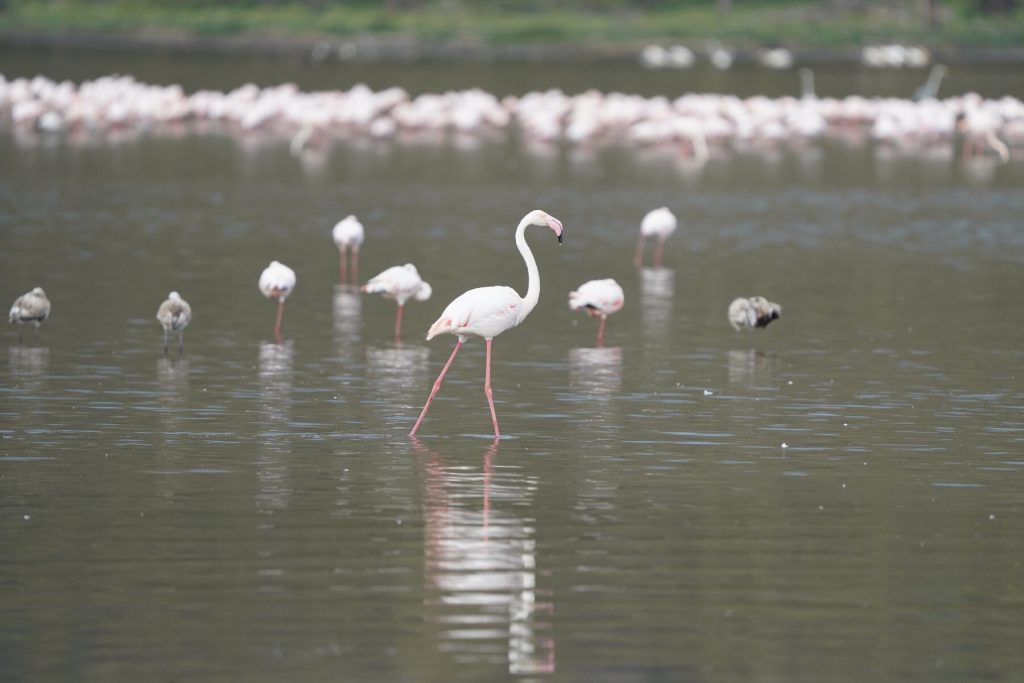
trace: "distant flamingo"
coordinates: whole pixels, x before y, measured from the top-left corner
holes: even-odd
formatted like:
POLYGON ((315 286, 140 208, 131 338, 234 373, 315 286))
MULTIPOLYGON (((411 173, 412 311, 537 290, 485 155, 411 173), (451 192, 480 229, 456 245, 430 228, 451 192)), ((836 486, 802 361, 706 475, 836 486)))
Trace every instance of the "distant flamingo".
POLYGON ((658 242, 654 257, 654 267, 661 267, 663 251, 665 241, 677 229, 677 221, 675 216, 667 207, 661 207, 647 213, 641 221, 640 232, 634 258, 634 266, 641 266, 646 237, 657 236, 658 242))
POLYGON ((29 322, 34 323, 35 329, 34 339, 38 340, 38 331, 41 323, 47 319, 51 309, 51 304, 44 291, 41 287, 36 287, 29 292, 19 297, 15 300, 9 313, 9 319, 10 323, 19 325, 19 344, 22 340, 24 327, 24 323, 29 322))
POLYGON ((159 307, 156 317, 164 329, 164 352, 166 356, 168 349, 168 333, 177 331, 179 338, 179 356, 183 350, 183 331, 190 323, 192 316, 192 312, 188 303, 180 297, 178 292, 172 291, 164 302, 159 307))
POLYGON ((418 301, 425 301, 429 299, 432 293, 430 285, 421 278, 416 268, 412 263, 389 268, 371 279, 361 288, 363 292, 381 294, 386 298, 394 299, 397 304, 397 309, 395 325, 395 333, 396 339, 400 337, 402 316, 404 304, 409 298, 414 298, 418 301))
POLYGON ((358 283, 358 259, 359 249, 364 240, 364 227, 354 215, 350 215, 337 223, 332 230, 332 237, 339 250, 339 284, 346 284, 346 260, 349 249, 351 249, 351 258, 352 284, 358 283))
POLYGON ((782 309, 779 304, 767 301, 764 297, 758 296, 748 297, 742 297, 735 299, 730 305, 728 311, 728 319, 733 328, 738 331, 744 328, 749 330, 766 327, 773 320, 780 318, 782 309))
POLYGON ((603 346, 605 325, 608 316, 619 311, 622 307, 624 302, 624 295, 621 286, 614 279, 592 280, 585 283, 576 290, 569 293, 569 305, 572 310, 586 309, 587 315, 600 318, 596 342, 597 346, 603 346))
POLYGON ((421 413, 409 435, 415 435, 440 387, 444 377, 458 352, 469 336, 484 337, 486 344, 485 383, 484 390, 488 400, 495 436, 501 437, 494 407, 490 378, 492 338, 521 323, 538 303, 540 291, 540 278, 536 261, 525 239, 525 231, 528 226, 545 226, 551 228, 561 244, 563 227, 559 220, 540 210, 533 210, 520 221, 515 234, 515 242, 526 264, 528 273, 528 289, 525 297, 520 297, 512 288, 504 286, 479 287, 465 292, 450 303, 428 332, 427 341, 442 333, 456 334, 458 341, 453 352, 435 382, 421 413))
POLYGON ((276 338, 281 339, 281 326, 285 301, 296 286, 296 274, 292 269, 277 261, 272 261, 266 269, 264 269, 259 279, 259 288, 265 297, 278 300, 278 308, 274 331, 276 338))

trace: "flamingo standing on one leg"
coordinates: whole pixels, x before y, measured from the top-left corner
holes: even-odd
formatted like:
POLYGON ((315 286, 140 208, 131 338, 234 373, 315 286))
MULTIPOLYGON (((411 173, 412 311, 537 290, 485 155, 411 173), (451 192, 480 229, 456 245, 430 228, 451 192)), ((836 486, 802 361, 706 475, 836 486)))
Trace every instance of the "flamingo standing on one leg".
POLYGON ((484 390, 487 397, 496 439, 500 435, 490 382, 491 348, 493 337, 521 323, 538 303, 540 289, 540 278, 536 261, 525 239, 525 229, 532 225, 550 227, 562 243, 563 226, 559 220, 540 210, 534 210, 527 214, 518 225, 515 235, 515 242, 526 264, 528 273, 528 289, 525 297, 520 297, 512 288, 504 286, 479 287, 465 292, 450 303, 428 332, 427 341, 442 333, 456 334, 458 341, 450 357, 435 382, 421 413, 408 436, 415 435, 440 387, 444 377, 461 347, 470 336, 484 337, 486 344, 485 383, 484 390))
POLYGON ((728 318, 730 323, 735 330, 761 328, 767 327, 771 321, 781 317, 782 308, 779 304, 767 301, 764 297, 758 296, 751 297, 741 297, 734 300, 728 308, 728 318))
POLYGON ((352 284, 358 283, 358 259, 359 249, 364 240, 364 227, 354 215, 350 215, 337 223, 332 230, 332 237, 339 250, 339 280, 342 285, 346 284, 346 278, 347 270, 346 266, 347 254, 351 248, 351 258, 352 284))
POLYGON ((164 329, 164 352, 166 356, 168 349, 168 333, 177 331, 179 338, 179 356, 183 350, 183 331, 189 324, 192 318, 192 313, 190 305, 180 297, 178 292, 172 291, 164 302, 159 307, 156 317, 164 329))
POLYGON ((646 237, 655 236, 659 239, 654 258, 654 267, 661 267, 664 244, 666 240, 677 228, 677 220, 674 214, 667 207, 661 207, 647 213, 641 221, 640 232, 634 257, 634 266, 641 266, 646 237))
POLYGON ((412 263, 389 268, 371 279, 361 288, 363 292, 381 294, 386 298, 394 299, 397 304, 397 309, 395 325, 395 335, 396 339, 400 338, 402 316, 404 304, 409 298, 414 298, 418 301, 427 301, 433 292, 431 286, 421 278, 416 268, 412 263))
POLYGON ((285 301, 296 286, 296 274, 291 268, 277 261, 272 261, 266 269, 264 269, 259 279, 259 288, 264 297, 278 300, 278 308, 274 332, 278 341, 281 337, 281 326, 285 301))
POLYGON ((34 339, 38 340, 39 328, 42 322, 46 320, 51 310, 50 301, 41 287, 36 287, 15 300, 9 313, 9 319, 10 323, 19 325, 19 344, 22 340, 24 328, 24 323, 29 322, 33 323, 35 327, 34 339))
POLYGON ((600 280, 592 280, 585 283, 576 290, 569 293, 569 307, 573 310, 586 309, 587 315, 600 318, 596 342, 597 346, 603 346, 605 325, 608 316, 622 309, 624 302, 624 295, 621 286, 612 278, 600 280))

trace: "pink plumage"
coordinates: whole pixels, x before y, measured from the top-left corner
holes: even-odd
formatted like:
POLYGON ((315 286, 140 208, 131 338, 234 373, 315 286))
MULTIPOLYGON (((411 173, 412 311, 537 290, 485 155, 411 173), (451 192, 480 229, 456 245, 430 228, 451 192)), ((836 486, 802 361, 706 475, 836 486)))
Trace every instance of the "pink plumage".
POLYGON ((487 397, 496 439, 500 436, 490 383, 491 344, 493 337, 521 323, 533 309, 539 300, 540 280, 536 261, 525 239, 525 229, 532 225, 551 228, 561 243, 563 230, 562 223, 542 210, 534 210, 527 214, 518 225, 515 235, 515 242, 527 266, 528 278, 528 291, 522 298, 512 288, 504 286, 479 287, 465 292, 450 303, 431 327, 427 336, 428 341, 441 333, 456 334, 458 341, 451 355, 434 384, 426 403, 409 436, 415 435, 440 387, 445 375, 462 345, 471 336, 483 337, 486 342, 485 383, 484 390, 487 397))

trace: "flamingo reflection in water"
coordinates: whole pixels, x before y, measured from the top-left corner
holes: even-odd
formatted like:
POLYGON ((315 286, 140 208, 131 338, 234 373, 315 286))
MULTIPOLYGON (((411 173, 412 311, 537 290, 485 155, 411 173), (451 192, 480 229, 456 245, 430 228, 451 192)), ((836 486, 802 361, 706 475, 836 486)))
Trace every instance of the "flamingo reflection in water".
POLYGON ((505 663, 510 674, 535 674, 555 672, 555 644, 552 620, 554 605, 537 587, 536 529, 527 520, 503 508, 527 504, 539 482, 536 476, 525 475, 518 467, 507 466, 495 471, 499 445, 498 438, 485 449, 480 470, 451 462, 413 436, 410 444, 423 463, 425 479, 425 560, 430 598, 427 606, 437 608, 430 618, 440 626, 445 650, 463 659, 475 658, 492 663, 505 663))
POLYGON ((288 507, 291 490, 287 484, 288 468, 285 456, 291 452, 291 438, 289 434, 290 409, 292 401, 293 367, 294 352, 293 341, 283 343, 261 342, 259 349, 259 364, 258 369, 260 385, 259 406, 259 443, 261 447, 256 463, 259 482, 257 504, 260 509, 271 511, 288 507))
POLYGON ((347 360, 354 349, 359 347, 361 339, 361 314, 362 298, 357 289, 347 285, 335 285, 333 293, 333 324, 334 338, 338 354, 347 360))
POLYGON ((643 327, 646 333, 653 337, 666 337, 671 324, 674 292, 674 270, 665 268, 641 268, 642 317, 643 327))

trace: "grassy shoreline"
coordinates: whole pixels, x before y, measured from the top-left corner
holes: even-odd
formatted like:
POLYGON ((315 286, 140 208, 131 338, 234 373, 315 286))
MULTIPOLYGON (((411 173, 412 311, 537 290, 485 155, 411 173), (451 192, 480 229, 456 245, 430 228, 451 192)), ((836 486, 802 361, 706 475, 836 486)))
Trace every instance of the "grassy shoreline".
POLYGON ((779 45, 795 48, 843 48, 871 43, 900 42, 934 46, 1005 48, 1024 46, 1024 9, 1008 16, 981 16, 949 2, 943 12, 941 26, 933 30, 918 13, 883 10, 838 13, 827 11, 822 3, 796 4, 740 5, 726 13, 709 6, 690 6, 646 12, 624 9, 603 12, 529 11, 505 12, 472 10, 450 3, 425 4, 417 9, 397 11, 378 6, 328 5, 317 11, 302 3, 265 5, 206 7, 138 0, 109 3, 55 2, 48 0, 12 0, 0 14, 0 31, 64 32, 81 31, 99 34, 181 34, 203 37, 252 36, 264 34, 295 39, 340 38, 376 38, 428 44, 462 42, 498 45, 523 44, 582 43, 626 44, 659 41, 695 42, 712 37, 743 47, 779 45))

